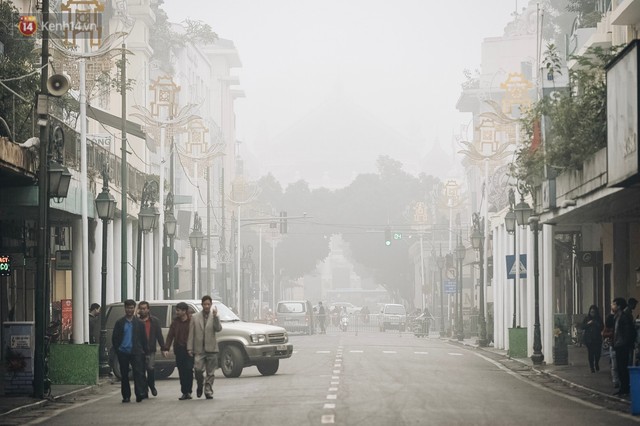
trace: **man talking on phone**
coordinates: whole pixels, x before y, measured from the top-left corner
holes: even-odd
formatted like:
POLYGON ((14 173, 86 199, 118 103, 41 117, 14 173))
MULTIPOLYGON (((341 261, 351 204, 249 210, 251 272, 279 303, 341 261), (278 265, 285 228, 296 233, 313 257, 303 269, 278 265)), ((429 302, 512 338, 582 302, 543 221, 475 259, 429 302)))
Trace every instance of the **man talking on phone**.
POLYGON ((216 337, 216 333, 222 330, 221 324, 218 315, 217 308, 213 307, 212 298, 208 295, 204 295, 201 300, 203 310, 193 315, 190 324, 187 348, 189 355, 194 357, 194 366, 195 376, 197 383, 197 390, 196 394, 199 399, 204 392, 206 399, 213 399, 213 394, 214 372, 218 365, 218 347, 216 337), (205 381, 204 373, 206 369, 206 379, 205 381))

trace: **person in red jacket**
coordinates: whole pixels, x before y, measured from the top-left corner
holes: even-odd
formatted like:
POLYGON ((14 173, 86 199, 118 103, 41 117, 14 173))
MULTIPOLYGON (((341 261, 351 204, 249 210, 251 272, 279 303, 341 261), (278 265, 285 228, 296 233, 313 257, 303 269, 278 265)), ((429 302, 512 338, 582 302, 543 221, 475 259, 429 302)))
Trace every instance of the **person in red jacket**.
POLYGON ((193 357, 187 352, 187 346, 191 317, 188 311, 189 308, 186 302, 179 302, 176 306, 176 316, 171 325, 168 333, 164 350, 164 355, 167 355, 172 343, 176 360, 176 365, 178 369, 182 394, 178 400, 190 400, 193 386, 193 370, 194 362, 193 357))
POLYGON ((157 317, 151 315, 149 303, 146 301, 141 301, 138 305, 138 316, 145 326, 145 330, 148 343, 148 351, 145 358, 145 366, 148 388, 153 396, 157 396, 157 391, 155 385, 155 377, 154 370, 155 366, 156 344, 163 350, 165 343, 160 323, 157 317))

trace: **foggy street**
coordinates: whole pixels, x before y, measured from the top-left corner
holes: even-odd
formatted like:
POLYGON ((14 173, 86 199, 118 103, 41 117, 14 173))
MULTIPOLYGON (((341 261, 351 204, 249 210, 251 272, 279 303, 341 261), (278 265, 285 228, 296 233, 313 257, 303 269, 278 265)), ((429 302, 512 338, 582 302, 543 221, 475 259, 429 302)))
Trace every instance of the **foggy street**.
POLYGON ((281 362, 279 372, 274 376, 262 377, 253 366, 245 370, 239 379, 224 378, 218 369, 213 401, 195 398, 190 401, 178 401, 179 386, 176 372, 170 379, 158 382, 158 397, 138 403, 122 404, 118 383, 102 386, 96 394, 79 398, 73 403, 53 404, 44 409, 24 412, 18 416, 1 419, 3 424, 86 425, 91 424, 168 424, 265 425, 340 424, 344 425, 467 424, 585 424, 596 425, 637 423, 631 416, 603 409, 532 384, 475 350, 436 338, 418 339, 409 333, 349 332, 330 332, 326 335, 295 335, 291 338, 296 348, 293 358, 281 362))

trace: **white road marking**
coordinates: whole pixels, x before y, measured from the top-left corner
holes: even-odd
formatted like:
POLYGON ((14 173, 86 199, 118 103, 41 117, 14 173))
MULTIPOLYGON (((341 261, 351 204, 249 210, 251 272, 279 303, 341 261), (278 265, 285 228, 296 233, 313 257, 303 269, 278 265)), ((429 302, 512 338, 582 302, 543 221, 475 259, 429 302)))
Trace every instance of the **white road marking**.
POLYGON ((336 408, 336 404, 332 403, 325 403, 323 407, 325 409, 334 409, 336 408))
POLYGON ((335 394, 330 394, 329 396, 328 394, 326 399, 333 400, 337 399, 337 395, 335 394))
POLYGON ((350 353, 362 353, 365 351, 361 350, 351 350, 350 353))
POLYGON ((413 353, 416 354, 427 355, 430 353, 426 352, 422 352, 418 351, 413 353))
POLYGON ((337 392, 338 390, 338 388, 336 387, 330 387, 328 390, 328 392, 337 392))
POLYGON ((333 374, 340 374, 340 370, 333 370, 333 374))
POLYGON ((334 364, 334 368, 340 368, 341 366, 341 364, 334 364))
POLYGON ((339 376, 332 376, 332 380, 339 380, 339 376))
POLYGON ((322 350, 323 351, 316 351, 317 354, 324 354, 331 353, 330 351, 326 351, 322 350))
POLYGON ((55 411, 54 413, 48 414, 41 418, 32 421, 25 424, 27 425, 35 425, 40 424, 67 411, 84 406, 91 403, 97 402, 106 398, 108 398, 120 393, 120 389, 113 391, 106 395, 100 397, 96 399, 91 399, 78 404, 74 404, 68 407, 55 411))
POLYGON ((329 415, 322 415, 321 419, 321 423, 324 424, 334 424, 335 422, 335 415, 331 414, 329 415))
POLYGON ((383 353, 388 354, 395 354, 398 352, 394 351, 382 351, 383 353))
POLYGON ((464 354, 460 353, 448 353, 448 355, 457 356, 461 356, 464 354))
POLYGON ((338 385, 339 383, 339 381, 331 381, 331 383, 329 384, 334 385, 338 385))

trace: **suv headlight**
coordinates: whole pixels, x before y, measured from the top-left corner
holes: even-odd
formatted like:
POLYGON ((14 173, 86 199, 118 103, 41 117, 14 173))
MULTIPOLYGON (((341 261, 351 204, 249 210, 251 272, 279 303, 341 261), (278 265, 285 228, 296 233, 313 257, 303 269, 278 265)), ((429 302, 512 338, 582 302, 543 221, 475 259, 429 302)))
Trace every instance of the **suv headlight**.
POLYGON ((267 342, 267 338, 265 334, 252 334, 251 336, 250 334, 251 343, 256 344, 265 343, 267 342))

